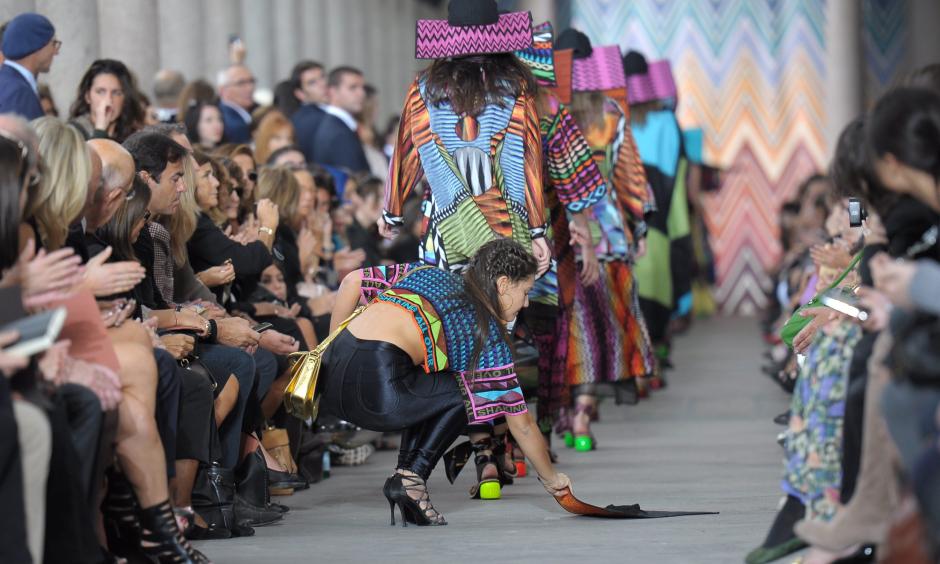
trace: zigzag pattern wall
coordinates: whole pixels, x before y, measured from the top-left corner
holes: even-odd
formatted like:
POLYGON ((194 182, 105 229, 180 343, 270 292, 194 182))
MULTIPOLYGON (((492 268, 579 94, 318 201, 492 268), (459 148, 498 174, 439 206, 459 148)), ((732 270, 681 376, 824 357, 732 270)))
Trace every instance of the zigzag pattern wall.
POLYGON ((573 2, 572 25, 586 32, 596 44, 614 43, 643 52, 649 59, 670 58, 680 91, 679 120, 685 126, 704 128, 707 159, 727 169, 719 193, 707 196, 706 217, 716 255, 718 281, 716 295, 724 314, 752 314, 765 303, 766 269, 774 265, 781 252, 778 239, 777 210, 806 176, 824 167, 825 1, 819 0, 580 0, 573 2))

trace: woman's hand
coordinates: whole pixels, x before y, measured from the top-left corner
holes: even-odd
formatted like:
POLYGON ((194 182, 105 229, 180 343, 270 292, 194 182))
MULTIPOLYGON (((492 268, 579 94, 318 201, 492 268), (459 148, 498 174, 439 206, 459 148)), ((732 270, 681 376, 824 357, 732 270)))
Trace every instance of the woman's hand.
POLYGON ((104 262, 111 256, 112 250, 110 246, 89 260, 85 267, 84 287, 88 288, 96 297, 101 297, 128 292, 143 280, 146 275, 146 269, 140 264, 133 261, 127 261, 108 263, 104 262))
POLYGON ((377 225, 379 234, 384 238, 389 239, 395 239, 398 235, 400 231, 400 227, 394 227, 390 225, 385 221, 384 217, 378 218, 377 225))
POLYGON ((232 282, 235 278, 235 272, 234 267, 230 262, 222 265, 211 267, 196 274, 196 277, 207 287, 212 288, 224 285, 232 282))
POLYGON ((295 352, 299 349, 299 342, 294 338, 271 329, 262 333, 258 344, 265 349, 279 355, 286 355, 295 352))
POLYGON ((23 290, 24 302, 30 297, 48 294, 64 297, 81 279, 82 274, 81 259, 71 248, 67 247, 48 253, 43 249, 36 253, 34 241, 30 239, 21 253, 15 267, 8 275, 17 278, 23 290))
POLYGON ((795 352, 802 354, 810 345, 819 329, 838 315, 836 311, 826 307, 816 307, 801 311, 799 315, 804 318, 811 317, 812 319, 793 339, 793 348, 795 352))
POLYGON ((549 269, 551 262, 551 251, 545 237, 540 237, 532 240, 532 244, 533 254, 538 263, 537 277, 541 276, 549 269))
POLYGON ((637 240, 636 247, 635 258, 640 259, 646 256, 648 248, 647 244, 647 240, 645 236, 637 240))
POLYGON ((859 306, 869 314, 868 318, 863 324, 864 328, 869 331, 881 331, 887 327, 893 308, 891 301, 886 295, 879 291, 869 287, 861 287, 856 291, 859 298, 859 306))
POLYGON ((302 309, 300 304, 296 303, 287 308, 279 305, 274 306, 275 315, 279 317, 289 319, 293 319, 297 317, 300 313, 302 309))
POLYGON ((98 304, 102 320, 107 328, 118 327, 122 325, 130 316, 134 311, 136 307, 136 300, 122 299, 110 301, 99 301, 98 304))
POLYGON ((203 336, 208 332, 206 326, 207 320, 190 310, 183 309, 174 313, 174 324, 172 327, 175 329, 192 330, 203 336))
POLYGON ((570 493, 571 487, 571 482, 569 477, 563 473, 557 472, 552 476, 547 478, 539 476, 539 479, 546 491, 553 496, 559 497, 567 493, 570 493))
POLYGON ((185 358, 191 354, 194 349, 195 341, 192 336, 183 334, 168 334, 160 337, 163 347, 172 355, 175 360, 179 360, 185 358))
POLYGON ((110 126, 117 118, 117 116, 114 105, 107 99, 99 99, 90 107, 90 118, 95 129, 101 131, 107 131, 110 126))
POLYGON ((269 199, 262 199, 257 202, 257 208, 256 212, 259 223, 259 227, 265 227, 275 231, 279 224, 279 215, 278 206, 269 199))
POLYGON ((824 267, 841 272, 845 270, 851 264, 852 256, 847 249, 842 245, 828 243, 823 245, 816 245, 810 248, 810 255, 814 263, 820 268, 824 267))

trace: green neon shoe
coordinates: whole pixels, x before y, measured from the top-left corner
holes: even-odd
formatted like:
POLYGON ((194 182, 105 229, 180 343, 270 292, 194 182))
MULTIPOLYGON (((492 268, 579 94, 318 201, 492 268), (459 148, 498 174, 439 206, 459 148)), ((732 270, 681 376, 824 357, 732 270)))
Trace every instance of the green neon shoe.
POLYGON ((575 445, 575 437, 571 431, 566 431, 563 435, 563 442, 567 448, 573 448, 575 445))
POLYGON ((497 500, 501 498, 501 487, 499 481, 487 481, 479 484, 479 497, 483 500, 497 500))
POLYGON ((574 447, 576 451, 581 452, 588 452, 594 450, 594 443, 593 438, 589 435, 583 435, 577 436, 574 440, 574 447))

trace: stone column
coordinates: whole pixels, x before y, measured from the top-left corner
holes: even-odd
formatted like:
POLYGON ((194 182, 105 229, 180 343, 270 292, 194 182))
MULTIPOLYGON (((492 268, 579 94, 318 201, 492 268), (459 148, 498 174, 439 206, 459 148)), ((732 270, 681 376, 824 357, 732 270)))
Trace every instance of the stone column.
POLYGON ((158 38, 160 31, 158 23, 156 3, 152 0, 123 0, 119 2, 104 0, 98 0, 100 57, 120 60, 136 75, 140 89, 149 95, 152 90, 152 79, 159 66, 159 57, 158 38))
POLYGON ((274 6, 271 0, 248 0, 242 3, 242 22, 243 38, 247 51, 246 65, 253 71, 257 81, 256 96, 261 101, 269 95, 275 83, 273 70, 274 64, 274 49, 272 44, 274 40, 273 20, 271 12, 274 6))
POLYGON ((39 82, 48 82, 61 117, 67 117, 69 107, 75 98, 80 80, 90 64, 99 55, 99 39, 98 12, 95 0, 76 0, 65 2, 54 0, 36 0, 34 9, 49 18, 56 28, 56 36, 63 42, 58 56, 54 59, 50 73, 39 77, 39 82))
MULTIPOLYGON (((517 9, 521 11, 529 10, 532 14, 533 24, 538 24, 547 21, 551 21, 555 26, 555 3, 551 0, 521 0, 518 5, 517 9)), ((562 31, 562 29, 556 29, 556 33, 562 31)))
POLYGON ((301 29, 300 33, 301 45, 301 58, 314 60, 328 67, 330 62, 325 60, 326 54, 325 39, 324 0, 302 0, 300 4, 300 11, 301 29))
MULTIPOLYGON (((234 34, 241 36, 241 0, 204 0, 204 7, 203 34, 204 42, 202 48, 204 55, 204 64, 203 75, 211 84, 216 85, 218 73, 229 65, 228 44, 229 46, 229 35, 234 34)), ((249 53, 252 46, 248 45, 249 53)))
POLYGON ((300 59, 301 42, 300 10, 295 0, 275 0, 272 5, 274 19, 273 24, 273 35, 270 42, 274 47, 274 59, 272 88, 280 81, 288 78, 293 65, 300 59))
POLYGON ((203 22, 206 17, 203 0, 158 0, 157 5, 159 28, 159 68, 168 68, 182 72, 187 82, 203 76, 206 65, 203 30, 203 22))
POLYGON ((937 29, 940 24, 940 3, 936 0, 908 0, 908 23, 909 27, 907 37, 908 59, 910 71, 915 70, 929 64, 940 62, 940 34, 937 29))
POLYGON ((834 150, 839 134, 845 126, 861 112, 864 88, 863 83, 862 54, 863 50, 860 36, 861 14, 859 3, 850 1, 826 2, 826 46, 825 93, 826 145, 830 156, 834 150))

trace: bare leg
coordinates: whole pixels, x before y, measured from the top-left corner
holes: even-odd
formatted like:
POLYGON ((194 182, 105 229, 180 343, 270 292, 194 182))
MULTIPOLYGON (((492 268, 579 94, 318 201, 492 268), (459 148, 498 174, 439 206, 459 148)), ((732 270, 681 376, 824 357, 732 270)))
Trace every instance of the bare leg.
POLYGON ((157 369, 151 348, 132 342, 114 342, 121 369, 119 375, 122 381, 124 397, 119 406, 119 416, 116 453, 126 476, 134 488, 140 504, 144 509, 166 501, 169 497, 163 447, 159 437, 154 416, 157 369))
POLYGON ((214 403, 215 409, 215 422, 217 427, 221 427, 222 423, 233 410, 238 399, 239 389, 239 384, 237 378, 231 374, 222 390, 216 398, 214 403))
POLYGON ((261 404, 262 413, 266 419, 271 419, 283 403, 285 390, 291 379, 291 372, 288 370, 274 381, 271 387, 261 404))

